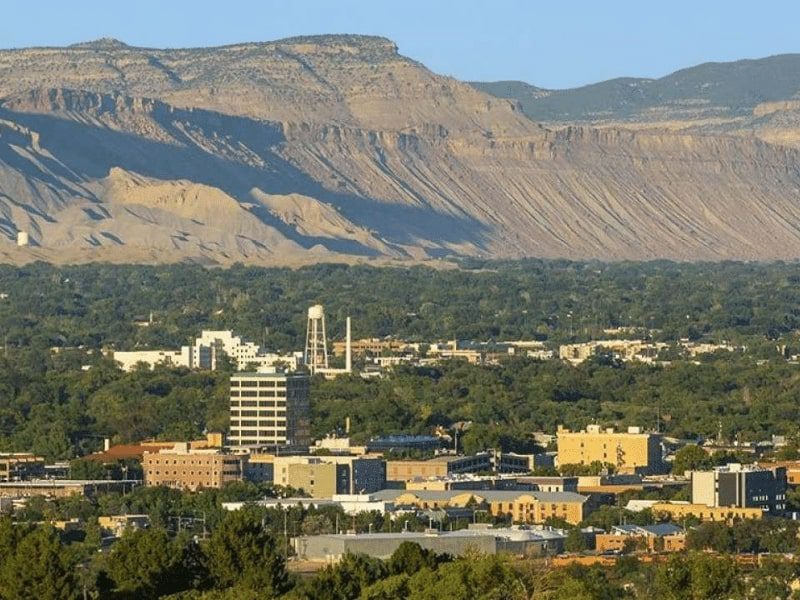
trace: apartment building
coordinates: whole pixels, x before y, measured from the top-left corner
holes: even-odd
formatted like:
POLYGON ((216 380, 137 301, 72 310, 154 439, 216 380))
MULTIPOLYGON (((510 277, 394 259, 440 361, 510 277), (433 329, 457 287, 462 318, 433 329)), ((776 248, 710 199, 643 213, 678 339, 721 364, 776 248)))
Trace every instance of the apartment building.
POLYGON ((311 441, 310 431, 309 380, 307 375, 291 374, 270 370, 266 371, 238 373, 230 378, 230 428, 229 443, 232 447, 247 448, 274 448, 287 445, 300 446, 309 446, 311 441))
POLYGON ((225 453, 217 450, 191 450, 187 444, 177 444, 174 448, 161 450, 156 452, 146 452, 143 456, 142 463, 145 486, 164 486, 177 489, 194 491, 205 488, 221 488, 225 483, 243 480, 243 464, 246 459, 244 456, 225 453))
POLYGON ((708 471, 695 471, 691 473, 691 481, 692 503, 715 507, 755 508, 771 514, 781 514, 785 509, 787 485, 786 468, 782 467, 765 468, 754 465, 730 464, 708 471))
POLYGON ((595 462, 611 464, 617 473, 626 474, 652 474, 664 472, 665 468, 662 457, 661 435, 650 432, 643 432, 639 427, 629 427, 627 432, 618 432, 611 428, 604 429, 597 425, 590 425, 585 430, 574 432, 559 426, 557 433, 557 460, 559 466, 570 464, 589 465, 595 462))

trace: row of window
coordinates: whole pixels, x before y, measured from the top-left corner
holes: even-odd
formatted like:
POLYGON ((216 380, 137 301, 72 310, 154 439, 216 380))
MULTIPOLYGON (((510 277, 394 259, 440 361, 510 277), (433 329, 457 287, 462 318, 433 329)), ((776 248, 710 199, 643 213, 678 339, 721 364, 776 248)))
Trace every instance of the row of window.
POLYGON ((281 420, 277 421, 273 419, 267 420, 257 420, 246 419, 244 420, 230 420, 230 426, 233 427, 281 427, 286 428, 286 420, 281 420))
POLYGON ((285 397, 285 392, 281 390, 241 390, 243 391, 235 390, 231 390, 230 395, 231 398, 253 398, 257 397, 262 398, 268 398, 285 397))
POLYGON ((231 437, 251 436, 256 437, 271 438, 275 438, 276 436, 285 437, 286 431, 285 429, 269 430, 245 430, 233 429, 233 426, 231 429, 231 437))
POLYGON ((255 410, 231 410, 230 413, 231 417, 268 417, 283 416, 286 411, 264 410, 259 411, 255 410))
POLYGON ((286 400, 274 400, 270 401, 258 400, 260 401, 252 400, 234 400, 232 399, 230 403, 231 408, 242 407, 286 407, 286 400))

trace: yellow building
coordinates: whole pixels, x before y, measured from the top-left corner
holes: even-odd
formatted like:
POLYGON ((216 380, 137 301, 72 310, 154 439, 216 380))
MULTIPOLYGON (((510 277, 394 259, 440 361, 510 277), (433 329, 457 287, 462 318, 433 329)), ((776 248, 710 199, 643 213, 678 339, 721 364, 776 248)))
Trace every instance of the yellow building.
POLYGON ((457 490, 443 491, 421 490, 383 490, 374 495, 381 500, 392 501, 396 507, 408 506, 423 509, 464 508, 472 506, 486 511, 493 516, 510 516, 515 523, 542 523, 550 518, 563 519, 572 524, 577 524, 584 520, 587 497, 570 492, 503 491, 487 490, 457 490))
POLYGON ((598 425, 590 425, 583 431, 574 432, 559 426, 557 433, 557 457, 559 468, 569 464, 588 465, 596 462, 611 464, 619 474, 649 474, 662 472, 665 468, 662 458, 661 438, 659 434, 643 432, 638 427, 629 427, 627 432, 618 432, 611 428, 603 429, 598 425))
POLYGON ((328 498, 337 494, 369 494, 384 488, 386 483, 386 463, 380 456, 353 456, 331 455, 329 456, 276 456, 272 458, 273 470, 273 483, 302 490, 314 498, 328 498))
POLYGON ((653 515, 668 515, 672 520, 679 521, 684 518, 692 516, 702 521, 717 521, 728 522, 738 519, 762 519, 764 514, 760 508, 714 507, 710 507, 704 504, 676 503, 663 502, 654 504, 651 508, 653 515))

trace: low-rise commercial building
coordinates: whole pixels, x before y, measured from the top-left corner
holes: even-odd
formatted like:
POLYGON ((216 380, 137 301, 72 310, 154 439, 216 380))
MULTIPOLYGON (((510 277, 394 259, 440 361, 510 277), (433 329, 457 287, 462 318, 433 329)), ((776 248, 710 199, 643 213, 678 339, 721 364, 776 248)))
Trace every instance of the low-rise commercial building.
POLYGON ((388 559, 403 542, 413 542, 436 553, 460 556, 470 552, 485 554, 507 553, 523 556, 541 556, 555 554, 562 550, 566 533, 559 529, 511 528, 480 528, 452 531, 431 530, 423 533, 413 532, 321 535, 296 537, 291 542, 297 555, 303 560, 336 562, 348 553, 358 553, 381 559, 388 559))
POLYGON ((44 458, 28 453, 0 453, 0 481, 13 481, 37 478, 43 477, 45 473, 45 463, 44 458))
POLYGON ((244 471, 243 464, 246 459, 244 456, 225 453, 217 450, 190 450, 187 444, 178 444, 174 448, 161 450, 153 453, 148 452, 143 455, 142 463, 145 485, 150 486, 164 486, 178 489, 194 491, 206 488, 219 488, 229 482, 242 480, 244 471))
POLYGON ((596 534, 595 539, 595 548, 598 553, 611 552, 622 552, 630 550, 645 550, 651 552, 676 552, 686 549, 686 535, 683 528, 667 523, 643 526, 633 525, 622 525, 612 527, 611 532, 606 534, 596 534))
POLYGON ((314 497, 324 498, 339 494, 368 494, 383 489, 386 484, 386 462, 379 456, 343 456, 339 455, 315 456, 273 456, 273 483, 301 490, 314 497))
POLYGON ((469 507, 485 510, 494 516, 509 516, 515 523, 543 523, 550 518, 562 519, 571 524, 579 524, 585 517, 587 497, 569 492, 547 492, 491 490, 414 491, 402 490, 383 490, 374 495, 378 498, 393 501, 396 507, 411 507, 419 509, 433 509, 455 507, 469 507))
POLYGON ((486 452, 470 456, 461 456, 445 455, 426 460, 399 460, 387 461, 387 481, 401 482, 432 478, 441 478, 463 473, 469 473, 488 472, 492 471, 492 456, 486 452))
POLYGON ((755 508, 771 514, 779 514, 785 511, 787 483, 785 466, 768 469, 753 465, 729 464, 710 471, 692 471, 691 476, 691 493, 692 503, 715 507, 755 508))
POLYGON ((354 515, 364 512, 377 512, 384 514, 394 511, 394 504, 389 501, 381 500, 370 494, 336 494, 329 498, 308 498, 304 497, 288 498, 268 498, 252 502, 228 502, 222 503, 223 509, 231 511, 241 509, 246 506, 252 505, 269 508, 283 508, 287 509, 300 506, 305 509, 328 507, 337 507, 342 509, 345 514, 354 515))
POLYGON ((529 484, 533 486, 535 490, 546 492, 578 492, 578 477, 542 476, 524 476, 522 477, 517 477, 516 481, 521 484, 529 484))
POLYGON ((626 432, 618 432, 611 428, 604 429, 597 425, 590 425, 583 431, 574 432, 560 426, 557 432, 558 464, 560 468, 566 465, 590 465, 594 463, 611 464, 617 473, 626 474, 653 474, 662 472, 667 468, 662 459, 661 434, 646 432, 637 427, 629 427, 626 432))
POLYGON ((761 519, 764 515, 764 511, 759 508, 721 507, 710 507, 704 504, 697 504, 685 502, 656 502, 649 508, 655 516, 667 516, 674 521, 680 521, 688 517, 694 517, 701 521, 724 522, 731 522, 744 519, 761 519))
POLYGON ((141 484, 141 480, 47 480, 36 479, 24 481, 0 482, 0 497, 25 498, 36 496, 42 496, 50 498, 63 498, 78 495, 91 498, 99 493, 118 492, 124 493, 129 492, 136 486, 141 484))

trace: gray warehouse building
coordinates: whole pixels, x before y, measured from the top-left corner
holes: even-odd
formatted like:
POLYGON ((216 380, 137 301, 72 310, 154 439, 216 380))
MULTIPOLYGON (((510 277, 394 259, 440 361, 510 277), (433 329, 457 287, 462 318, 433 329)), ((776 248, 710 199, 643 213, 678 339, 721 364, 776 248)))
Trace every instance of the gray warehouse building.
POLYGON ((456 531, 445 531, 345 534, 334 534, 296 537, 292 541, 296 555, 304 560, 336 562, 347 553, 364 554, 377 558, 388 559, 403 542, 414 542, 424 548, 440 554, 462 555, 469 551, 490 554, 505 552, 527 556, 540 556, 556 554, 562 551, 566 533, 561 530, 544 527, 531 528, 523 527, 502 528, 498 529, 484 526, 456 531))

